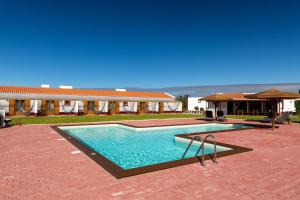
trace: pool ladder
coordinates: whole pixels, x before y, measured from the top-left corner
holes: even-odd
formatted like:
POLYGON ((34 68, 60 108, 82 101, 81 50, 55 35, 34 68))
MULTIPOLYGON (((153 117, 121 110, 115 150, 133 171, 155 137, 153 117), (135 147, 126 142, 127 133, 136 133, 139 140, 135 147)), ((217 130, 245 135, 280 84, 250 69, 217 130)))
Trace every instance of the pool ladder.
POLYGON ((210 134, 203 139, 199 136, 194 136, 191 140, 183 155, 181 159, 185 159, 184 158, 191 146, 194 141, 195 140, 201 142, 201 144, 195 155, 195 157, 197 157, 201 149, 202 151, 202 153, 200 161, 202 166, 205 166, 204 159, 205 140, 206 142, 208 138, 212 138, 214 143, 214 150, 213 157, 210 153, 209 155, 212 159, 214 163, 217 163, 216 146, 216 141, 214 136, 210 134))

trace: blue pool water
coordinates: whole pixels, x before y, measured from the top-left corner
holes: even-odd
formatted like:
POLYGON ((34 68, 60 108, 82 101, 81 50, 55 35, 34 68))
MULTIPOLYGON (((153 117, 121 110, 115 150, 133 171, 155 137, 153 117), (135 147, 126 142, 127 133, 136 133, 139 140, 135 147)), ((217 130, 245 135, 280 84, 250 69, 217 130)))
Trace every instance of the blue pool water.
MULTIPOLYGON (((171 161, 178 160, 180 159, 187 146, 189 141, 185 142, 176 141, 174 135, 179 134, 184 134, 198 132, 202 132, 224 130, 230 130, 244 128, 248 126, 233 124, 213 124, 191 125, 172 126, 147 128, 134 128, 122 125, 112 124, 108 125, 71 126, 58 127, 90 148, 104 156, 124 169, 129 169, 171 161)), ((186 156, 186 158, 194 156, 199 146, 199 145, 194 144, 186 156)), ((213 153, 213 146, 208 144, 205 147, 205 154, 213 153)), ((217 151, 225 151, 231 149, 225 147, 217 146, 217 151)))

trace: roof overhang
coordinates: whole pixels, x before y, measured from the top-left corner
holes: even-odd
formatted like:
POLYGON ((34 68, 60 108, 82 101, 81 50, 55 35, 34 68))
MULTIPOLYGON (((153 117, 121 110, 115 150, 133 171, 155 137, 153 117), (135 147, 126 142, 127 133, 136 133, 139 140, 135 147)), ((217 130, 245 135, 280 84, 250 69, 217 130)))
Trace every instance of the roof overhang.
POLYGON ((114 101, 129 101, 146 102, 144 101, 151 102, 158 102, 156 101, 163 102, 176 102, 175 98, 154 98, 134 97, 127 97, 107 96, 89 96, 69 95, 61 95, 41 94, 33 94, 13 93, 0 93, 0 98, 5 99, 32 99, 37 100, 41 99, 52 100, 85 100, 114 101))

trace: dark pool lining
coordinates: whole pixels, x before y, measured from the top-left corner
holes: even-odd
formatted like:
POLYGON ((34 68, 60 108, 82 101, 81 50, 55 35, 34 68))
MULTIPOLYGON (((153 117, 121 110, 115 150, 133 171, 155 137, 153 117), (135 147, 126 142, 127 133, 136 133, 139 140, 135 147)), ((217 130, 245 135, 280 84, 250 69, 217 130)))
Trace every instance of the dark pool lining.
MULTIPOLYGON (((68 134, 67 132, 60 129, 57 127, 68 126, 72 126, 95 125, 102 125, 113 124, 124 125, 129 127, 138 128, 161 127, 166 127, 164 126, 144 126, 144 127, 128 125, 123 123, 103 123, 99 124, 78 124, 55 126, 50 126, 63 137, 84 153, 107 171, 116 178, 123 178, 140 174, 147 173, 160 170, 179 166, 194 163, 200 162, 200 157, 195 157, 187 158, 182 160, 178 160, 161 163, 130 169, 124 169, 91 148, 84 144, 74 137, 68 134)), ((190 136, 205 134, 215 133, 219 133, 233 131, 238 131, 256 128, 265 128, 269 126, 255 124, 235 123, 228 123, 231 124, 237 124, 251 126, 246 128, 226 130, 203 132, 184 134, 178 134, 174 136, 188 139, 192 138, 190 136)), ((217 141, 217 145, 229 148, 232 150, 221 151, 223 152, 217 152, 217 158, 228 156, 245 152, 252 151, 252 149, 244 147, 218 142, 217 141)), ((200 124, 176 124, 172 125, 167 125, 170 126, 193 125, 202 125, 200 124)), ((205 155, 204 158, 206 160, 211 159, 210 155, 205 155)), ((213 144, 213 141, 207 141, 205 142, 213 144)), ((229 124, 227 123, 218 123, 221 124, 229 124)))

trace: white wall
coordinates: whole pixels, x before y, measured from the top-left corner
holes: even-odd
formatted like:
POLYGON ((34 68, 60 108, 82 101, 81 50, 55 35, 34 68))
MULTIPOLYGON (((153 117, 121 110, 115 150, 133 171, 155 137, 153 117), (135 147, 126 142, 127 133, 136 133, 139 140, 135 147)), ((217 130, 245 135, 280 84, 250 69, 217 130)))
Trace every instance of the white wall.
POLYGON ((159 110, 159 103, 157 102, 149 102, 148 105, 148 111, 151 112, 158 112, 159 110))
POLYGON ((99 101, 99 106, 98 111, 101 112, 108 112, 108 101, 99 101))
POLYGON ((78 110, 83 111, 84 109, 84 101, 77 101, 78 105, 78 110))
POLYGON ((125 102, 121 101, 119 103, 120 112, 137 112, 137 102, 128 102, 127 106, 123 106, 123 103, 125 102))
POLYGON ((197 105, 199 107, 199 111, 201 107, 204 108, 205 111, 207 107, 206 103, 207 104, 205 100, 201 100, 202 97, 188 97, 188 111, 197 111, 194 109, 197 105))
POLYGON ((78 103, 79 102, 70 100, 70 106, 66 106, 65 104, 65 100, 61 100, 59 103, 59 112, 65 113, 69 113, 69 112, 73 113, 77 113, 78 111, 78 103))
MULTIPOLYGON (((59 111, 60 112, 65 112, 67 113, 72 110, 73 106, 74 108, 72 112, 73 113, 77 113, 80 108, 82 112, 84 109, 84 101, 77 101, 73 100, 73 102, 71 99, 71 103, 70 106, 66 106, 64 103, 65 110, 64 111, 62 104, 63 106, 64 101, 60 101, 59 106, 60 104, 59 111)), ((95 109, 98 109, 98 111, 103 112, 108 112, 108 102, 106 101, 99 101, 99 107, 95 109)))
MULTIPOLYGON (((221 105, 217 106, 218 109, 216 110, 222 110, 224 113, 224 115, 227 115, 227 102, 221 102, 221 105)), ((209 109, 214 111, 215 109, 214 103, 210 101, 208 103, 208 107, 209 109)))
MULTIPOLYGON (((283 104, 281 103, 279 103, 278 107, 278 111, 280 108, 280 112, 296 112, 295 101, 296 100, 298 99, 292 99, 290 100, 283 100, 283 104), (283 111, 282 109, 283 106, 283 111)), ((300 100, 299 98, 298 100, 300 100)))
POLYGON ((30 113, 32 113, 37 114, 39 109, 40 111, 41 109, 41 100, 30 100, 30 110, 31 108, 30 113))
POLYGON ((181 112, 182 110, 182 102, 178 101, 179 102, 164 102, 164 111, 175 112, 181 112))
POLYGON ((6 99, 0 99, 0 110, 5 110, 6 113, 9 113, 9 101, 6 99))

